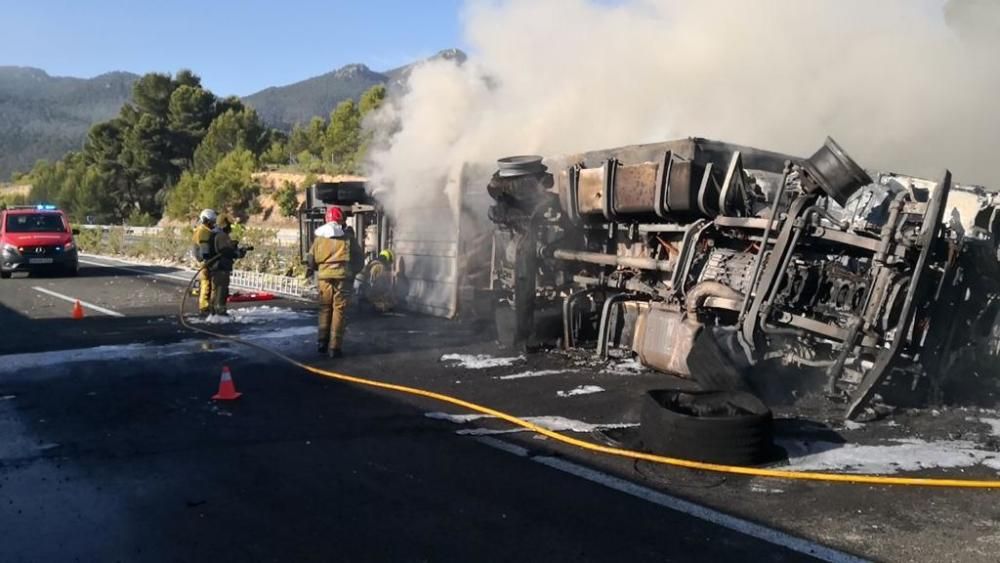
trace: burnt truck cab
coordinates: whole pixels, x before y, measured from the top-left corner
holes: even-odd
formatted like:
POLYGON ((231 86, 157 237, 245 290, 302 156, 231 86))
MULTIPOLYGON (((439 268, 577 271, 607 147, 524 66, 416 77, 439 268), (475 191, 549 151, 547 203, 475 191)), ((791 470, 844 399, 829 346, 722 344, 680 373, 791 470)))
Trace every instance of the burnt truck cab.
POLYGON ((326 210, 330 207, 338 207, 343 211, 347 226, 353 232, 365 254, 366 260, 378 252, 387 243, 384 239, 388 230, 382 226, 386 216, 368 193, 364 178, 330 182, 317 182, 306 189, 306 202, 298 217, 299 226, 300 258, 303 264, 307 262, 308 253, 315 238, 315 230, 324 224, 326 210))
MULTIPOLYGON (((314 230, 323 224, 326 209, 333 205, 342 209, 364 252, 366 260, 372 260, 381 250, 390 249, 393 254, 394 287, 399 308, 416 313, 447 318, 467 317, 474 319, 492 318, 489 284, 493 226, 485 216, 491 200, 481 186, 491 175, 491 166, 475 166, 465 163, 451 169, 438 190, 430 186, 419 191, 420 196, 401 204, 398 193, 383 191, 360 178, 314 184, 307 189, 305 204, 299 215, 301 257, 304 262, 314 238, 314 230)), ((419 193, 416 188, 407 194, 419 193)))

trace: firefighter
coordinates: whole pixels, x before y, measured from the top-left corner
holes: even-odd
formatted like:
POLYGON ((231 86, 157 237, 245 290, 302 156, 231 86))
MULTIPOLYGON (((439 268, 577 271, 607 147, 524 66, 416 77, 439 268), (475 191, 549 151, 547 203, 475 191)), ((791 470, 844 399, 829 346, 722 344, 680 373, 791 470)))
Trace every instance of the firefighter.
POLYGON ((229 218, 224 215, 218 217, 216 230, 213 234, 213 250, 217 257, 215 263, 209 267, 211 274, 211 312, 216 315, 227 316, 227 302, 229 295, 229 289, 230 279, 235 260, 241 258, 245 255, 245 250, 239 247, 237 242, 232 239, 230 235, 233 225, 229 218))
POLYGON ((193 232, 192 241, 194 246, 193 252, 198 268, 199 296, 199 315, 208 316, 211 312, 211 276, 209 268, 215 254, 212 242, 213 233, 218 216, 214 209, 204 209, 199 215, 199 223, 193 232))
POLYGON ((364 297, 378 312, 387 312, 392 309, 395 303, 394 294, 392 264, 395 255, 387 249, 380 252, 376 259, 368 263, 357 277, 357 286, 364 297))
POLYGON ((332 358, 341 357, 350 285, 351 241, 343 226, 344 217, 340 207, 329 207, 326 212, 325 219, 326 223, 315 231, 316 235, 308 256, 308 265, 310 272, 315 272, 319 291, 318 348, 319 353, 326 353, 332 358))
POLYGON ((365 267, 365 254, 357 235, 352 227, 346 224, 346 218, 341 220, 345 234, 350 246, 350 259, 349 263, 350 277, 352 277, 360 272, 365 267))

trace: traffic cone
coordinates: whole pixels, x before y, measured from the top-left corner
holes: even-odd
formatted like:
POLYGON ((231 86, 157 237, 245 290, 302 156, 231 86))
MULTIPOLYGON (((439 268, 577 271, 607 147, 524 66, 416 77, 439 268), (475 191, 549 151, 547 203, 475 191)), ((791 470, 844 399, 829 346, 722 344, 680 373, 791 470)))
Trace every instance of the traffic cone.
POLYGON ((223 366, 220 381, 218 393, 212 396, 212 400, 234 400, 239 398, 242 394, 242 393, 237 392, 228 366, 223 366))
POLYGON ((75 320, 79 320, 84 318, 84 313, 83 309, 79 300, 76 300, 72 310, 72 318, 75 320))

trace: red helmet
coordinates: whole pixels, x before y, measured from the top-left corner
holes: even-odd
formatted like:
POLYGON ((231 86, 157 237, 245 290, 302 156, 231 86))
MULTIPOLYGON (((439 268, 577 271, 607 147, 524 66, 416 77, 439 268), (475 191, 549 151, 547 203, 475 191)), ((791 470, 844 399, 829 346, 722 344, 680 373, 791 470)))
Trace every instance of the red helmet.
POLYGON ((325 216, 325 220, 327 223, 334 222, 341 223, 343 220, 343 214, 342 210, 338 207, 329 207, 326 211, 325 216))

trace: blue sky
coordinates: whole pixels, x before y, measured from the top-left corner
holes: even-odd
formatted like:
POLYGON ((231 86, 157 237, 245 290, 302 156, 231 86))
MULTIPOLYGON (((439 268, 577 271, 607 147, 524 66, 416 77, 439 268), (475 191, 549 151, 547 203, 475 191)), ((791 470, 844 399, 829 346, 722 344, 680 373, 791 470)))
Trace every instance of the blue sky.
POLYGON ((205 85, 220 95, 246 95, 268 86, 288 84, 359 61, 379 71, 394 67, 451 47, 461 47, 461 0, 327 0, 0 0, 0 65, 38 66, 53 75, 89 77, 113 70, 171 72, 188 67, 201 76, 205 85))

